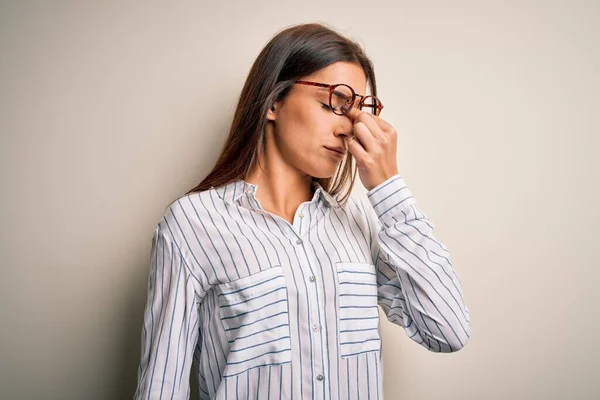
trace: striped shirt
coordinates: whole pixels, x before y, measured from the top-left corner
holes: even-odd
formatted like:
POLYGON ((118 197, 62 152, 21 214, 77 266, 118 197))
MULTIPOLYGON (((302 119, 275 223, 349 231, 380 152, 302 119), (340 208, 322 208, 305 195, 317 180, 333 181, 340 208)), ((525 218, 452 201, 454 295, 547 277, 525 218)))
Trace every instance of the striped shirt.
POLYGON ((201 399, 382 399, 382 345, 380 333, 380 306, 389 321, 403 328, 408 337, 432 352, 453 352, 463 348, 469 337, 469 311, 464 301, 461 283, 451 264, 448 248, 433 235, 434 225, 417 205, 403 178, 397 174, 361 196, 352 194, 343 206, 315 181, 313 198, 299 205, 292 223, 263 209, 255 196, 259 187, 241 179, 223 186, 187 195, 171 203, 156 226, 152 242, 147 304, 145 309, 136 399, 186 399, 190 396, 189 374, 194 364, 201 399))

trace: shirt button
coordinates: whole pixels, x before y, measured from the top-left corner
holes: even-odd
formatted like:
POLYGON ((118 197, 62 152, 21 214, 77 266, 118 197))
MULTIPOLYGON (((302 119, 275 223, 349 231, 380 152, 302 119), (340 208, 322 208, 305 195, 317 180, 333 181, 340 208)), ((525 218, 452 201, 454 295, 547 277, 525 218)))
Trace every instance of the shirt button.
POLYGON ((302 243, 302 239, 298 239, 296 242, 297 244, 301 244, 302 243))
POLYGON ((299 218, 303 218, 304 216, 304 214, 300 213, 299 216, 299 218))
POLYGON ((314 325, 313 327, 313 331, 317 332, 320 329, 318 325, 314 325))
POLYGON ((310 276, 309 279, 311 282, 314 282, 316 278, 314 277, 316 276, 310 276))
POLYGON ((322 381, 324 379, 323 375, 319 374, 320 375, 317 375, 316 379, 320 381, 322 381))

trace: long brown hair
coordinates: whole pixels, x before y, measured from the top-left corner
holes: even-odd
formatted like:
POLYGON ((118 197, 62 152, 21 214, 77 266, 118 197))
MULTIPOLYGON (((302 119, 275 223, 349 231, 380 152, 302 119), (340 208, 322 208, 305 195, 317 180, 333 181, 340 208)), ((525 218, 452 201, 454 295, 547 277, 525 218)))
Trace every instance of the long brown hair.
MULTIPOLYGON (((235 180, 246 178, 256 167, 265 143, 265 129, 267 121, 267 112, 274 102, 283 100, 290 90, 295 80, 311 74, 337 61, 355 62, 361 65, 371 88, 372 95, 376 96, 376 84, 373 65, 359 44, 320 23, 309 23, 288 27, 275 35, 262 50, 252 66, 241 93, 227 139, 213 169, 197 186, 190 190, 187 194, 225 185, 235 180)), ((334 176, 326 178, 312 178, 333 196, 343 192, 343 196, 336 199, 343 204, 350 195, 355 179, 356 171, 354 159, 349 151, 334 176)))

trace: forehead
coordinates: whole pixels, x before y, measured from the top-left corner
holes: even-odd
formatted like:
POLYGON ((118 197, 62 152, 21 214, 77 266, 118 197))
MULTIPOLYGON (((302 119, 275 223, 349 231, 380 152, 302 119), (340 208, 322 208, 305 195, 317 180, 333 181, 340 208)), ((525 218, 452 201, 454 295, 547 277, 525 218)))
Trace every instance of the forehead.
POLYGON ((310 80, 322 83, 333 84, 343 83, 351 86, 358 94, 365 94, 367 85, 365 73, 359 64, 348 62, 336 62, 302 79, 310 80))

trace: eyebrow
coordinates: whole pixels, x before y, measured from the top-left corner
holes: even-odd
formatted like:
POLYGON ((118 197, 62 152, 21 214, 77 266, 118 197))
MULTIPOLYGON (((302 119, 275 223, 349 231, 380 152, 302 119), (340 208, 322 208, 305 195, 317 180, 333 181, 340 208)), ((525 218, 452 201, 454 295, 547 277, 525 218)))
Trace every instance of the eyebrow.
MULTIPOLYGON (((342 93, 336 90, 334 90, 334 93, 341 97, 347 97, 342 93)), ((329 89, 327 88, 319 87, 318 90, 320 91, 329 92, 329 89)))
POLYGON ((328 88, 318 87, 318 91, 323 92, 325 92, 322 94, 327 94, 327 95, 329 94, 329 90, 328 88))
POLYGON ((334 93, 341 97, 346 98, 348 98, 348 96, 346 96, 342 93, 338 91, 335 91, 334 89, 334 93))

